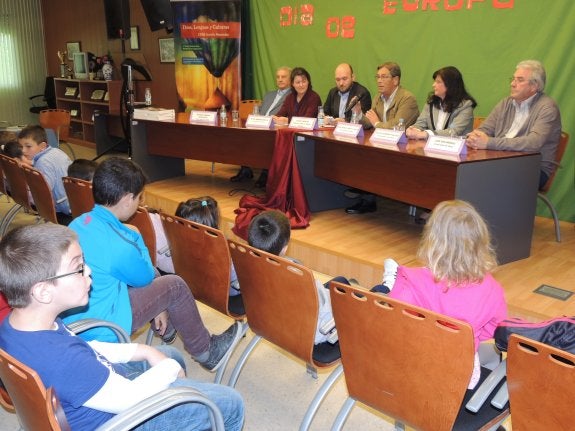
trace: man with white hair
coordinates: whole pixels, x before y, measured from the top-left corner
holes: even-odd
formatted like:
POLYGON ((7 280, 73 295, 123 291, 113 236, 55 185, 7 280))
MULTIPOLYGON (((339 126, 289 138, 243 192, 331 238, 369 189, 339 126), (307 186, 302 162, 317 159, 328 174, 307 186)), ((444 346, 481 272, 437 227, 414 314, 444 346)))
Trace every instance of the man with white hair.
POLYGON ((473 149, 482 149, 541 152, 542 157, 539 188, 543 187, 555 168, 554 162, 562 127, 559 109, 555 101, 543 92, 546 81, 546 74, 543 66, 538 60, 526 60, 517 64, 515 72, 511 80, 510 96, 502 100, 492 111, 482 124, 468 135, 466 142, 467 146, 473 149))

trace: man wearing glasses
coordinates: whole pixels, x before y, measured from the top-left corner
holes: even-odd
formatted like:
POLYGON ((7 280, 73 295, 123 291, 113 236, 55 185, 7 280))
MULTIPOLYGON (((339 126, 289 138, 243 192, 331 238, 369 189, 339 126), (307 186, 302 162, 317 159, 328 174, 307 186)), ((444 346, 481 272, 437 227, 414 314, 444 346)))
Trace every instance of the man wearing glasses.
POLYGON ((396 63, 392 62, 387 62, 377 67, 376 78, 379 96, 374 98, 374 103, 371 110, 367 111, 362 120, 362 124, 368 128, 373 127, 392 129, 396 126, 400 119, 404 119, 404 124, 406 128, 415 123, 419 115, 419 111, 416 98, 412 93, 400 86, 401 74, 400 66, 396 63))
POLYGON ((518 63, 510 85, 510 95, 504 99, 495 107, 481 126, 469 134, 466 141, 467 146, 473 149, 488 149, 499 150, 541 152, 542 157, 539 188, 543 187, 555 168, 554 160, 562 129, 560 113, 557 105, 553 99, 543 93, 546 81, 546 74, 543 66, 538 60, 526 60, 518 63))
MULTIPOLYGON (((402 118, 405 129, 415 123, 419 115, 419 111, 416 98, 412 93, 400 86, 401 74, 400 66, 393 62, 387 62, 378 66, 375 76, 379 94, 375 97, 372 108, 361 117, 360 121, 364 128, 378 128, 393 129, 402 118)), ((361 197, 360 201, 354 205, 345 209, 347 214, 360 214, 377 211, 375 196, 356 189, 350 189, 345 195, 349 197, 361 197)))

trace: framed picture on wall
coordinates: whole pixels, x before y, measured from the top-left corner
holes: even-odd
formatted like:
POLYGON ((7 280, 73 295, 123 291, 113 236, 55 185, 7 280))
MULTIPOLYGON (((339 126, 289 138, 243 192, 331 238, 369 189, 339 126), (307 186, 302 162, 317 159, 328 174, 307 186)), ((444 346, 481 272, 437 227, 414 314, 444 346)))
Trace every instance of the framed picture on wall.
POLYGON ((159 41, 160 63, 175 63, 175 57, 174 38, 161 38, 157 40, 159 41))
POLYGON ((139 31, 139 27, 137 26, 131 26, 130 31, 131 29, 130 45, 130 49, 133 50, 140 50, 139 31))
POLYGON ((80 52, 81 50, 80 42, 67 42, 66 45, 66 49, 68 57, 68 60, 72 61, 73 59, 73 54, 76 53, 80 52))

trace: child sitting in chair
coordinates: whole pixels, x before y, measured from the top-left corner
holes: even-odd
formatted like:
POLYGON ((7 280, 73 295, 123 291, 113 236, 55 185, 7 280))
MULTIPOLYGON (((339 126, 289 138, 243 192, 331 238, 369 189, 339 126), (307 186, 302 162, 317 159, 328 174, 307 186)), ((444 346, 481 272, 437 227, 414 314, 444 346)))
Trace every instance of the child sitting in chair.
MULTIPOLYGON (((292 260, 294 260, 285 256, 290 238, 291 233, 291 229, 289 221, 286 215, 278 211, 264 211, 252 219, 248 228, 248 241, 249 245, 266 252, 292 260)), ((334 325, 329 290, 329 281, 324 286, 317 278, 315 281, 319 304, 318 324, 315 337, 315 345, 327 341, 333 344, 337 341, 337 332, 334 325)), ((332 279, 349 285, 348 279, 342 276, 332 279)))

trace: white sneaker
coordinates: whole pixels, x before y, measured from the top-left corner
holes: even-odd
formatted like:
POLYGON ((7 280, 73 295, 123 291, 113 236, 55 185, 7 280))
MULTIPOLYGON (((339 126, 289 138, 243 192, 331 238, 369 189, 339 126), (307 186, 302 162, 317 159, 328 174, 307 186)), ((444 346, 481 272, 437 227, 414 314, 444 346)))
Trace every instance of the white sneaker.
POLYGON ((392 291, 396 278, 397 274, 398 263, 394 260, 390 258, 384 259, 384 272, 382 282, 383 286, 384 285, 392 291))

